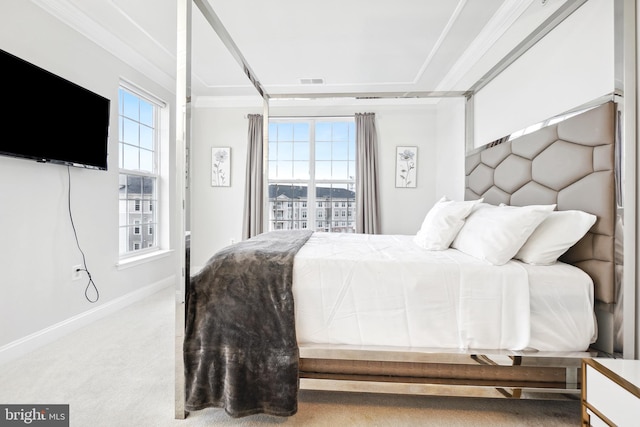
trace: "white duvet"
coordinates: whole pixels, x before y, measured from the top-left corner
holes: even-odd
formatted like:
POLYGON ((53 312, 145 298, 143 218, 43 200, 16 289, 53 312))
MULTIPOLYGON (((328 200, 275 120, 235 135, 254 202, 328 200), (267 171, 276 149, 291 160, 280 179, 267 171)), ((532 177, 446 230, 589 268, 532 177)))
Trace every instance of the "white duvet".
POLYGON ((593 307, 593 286, 590 277, 577 268, 560 263, 550 266, 531 266, 514 260, 502 266, 495 266, 453 249, 442 251, 428 251, 413 244, 413 236, 315 233, 297 254, 294 262, 293 279, 297 338, 300 345, 306 343, 468 349, 535 349, 543 351, 584 351, 595 338, 595 323, 593 307))

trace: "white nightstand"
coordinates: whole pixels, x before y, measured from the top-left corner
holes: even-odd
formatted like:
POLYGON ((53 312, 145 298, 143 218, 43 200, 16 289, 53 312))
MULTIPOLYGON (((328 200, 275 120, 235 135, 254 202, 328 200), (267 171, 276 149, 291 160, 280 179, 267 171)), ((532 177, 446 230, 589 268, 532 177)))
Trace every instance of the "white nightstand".
POLYGON ((599 358, 591 359, 585 358, 582 362, 582 426, 640 426, 640 360, 632 360, 599 358))

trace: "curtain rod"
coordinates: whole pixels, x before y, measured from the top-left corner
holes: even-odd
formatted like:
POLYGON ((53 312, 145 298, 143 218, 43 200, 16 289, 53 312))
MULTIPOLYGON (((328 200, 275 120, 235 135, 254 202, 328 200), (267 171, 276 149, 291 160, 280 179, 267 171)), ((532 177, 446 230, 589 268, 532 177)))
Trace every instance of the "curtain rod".
MULTIPOLYGON (((335 119, 344 118, 354 118, 356 114, 349 115, 309 115, 291 116, 293 115, 282 116, 268 115, 269 119, 294 119, 317 118, 337 118, 335 119)), ((247 119, 249 115, 245 115, 244 118, 247 119)))

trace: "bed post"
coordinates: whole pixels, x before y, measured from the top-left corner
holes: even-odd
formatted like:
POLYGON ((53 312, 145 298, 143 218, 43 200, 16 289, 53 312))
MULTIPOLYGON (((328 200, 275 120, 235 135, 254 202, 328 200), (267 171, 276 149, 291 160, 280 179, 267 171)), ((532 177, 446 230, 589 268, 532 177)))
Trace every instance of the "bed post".
POLYGON ((268 167, 269 135, 269 123, 270 107, 268 95, 263 93, 263 150, 263 160, 262 158, 263 166, 262 171, 263 175, 262 179, 263 193, 266 197, 263 197, 262 220, 262 229, 265 231, 269 230, 269 183, 268 175, 269 171, 268 167))
POLYGON ((472 151, 473 151, 474 147, 474 95, 470 94, 466 96, 465 109, 465 156, 472 151))
POLYGON ((192 0, 177 0, 177 58, 175 127, 176 125, 176 193, 183 206, 178 215, 180 235, 176 246, 178 251, 180 262, 177 273, 175 308, 175 419, 185 419, 189 413, 185 410, 185 386, 183 352, 184 331, 185 323, 185 301, 186 289, 189 279, 189 258, 187 254, 190 244, 188 233, 189 228, 187 218, 189 214, 188 204, 188 192, 189 152, 191 132, 191 59, 192 7, 192 0))
POLYGON ((622 126, 621 130, 622 158, 621 166, 624 171, 624 178, 621 184, 623 197, 618 202, 618 213, 624 225, 623 236, 623 268, 621 290, 625 302, 623 306, 623 359, 635 359, 638 355, 638 331, 637 314, 640 309, 640 293, 636 290, 637 262, 636 235, 637 207, 637 182, 638 152, 636 148, 636 133, 637 117, 636 102, 637 96, 636 39, 637 17, 635 0, 615 0, 614 5, 614 66, 616 90, 622 93, 622 126))

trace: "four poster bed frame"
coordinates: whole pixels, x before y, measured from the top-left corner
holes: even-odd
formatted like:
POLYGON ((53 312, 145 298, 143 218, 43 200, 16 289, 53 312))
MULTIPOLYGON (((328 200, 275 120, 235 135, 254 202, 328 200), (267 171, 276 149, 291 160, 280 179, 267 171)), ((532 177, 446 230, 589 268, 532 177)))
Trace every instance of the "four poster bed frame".
MULTIPOLYGON (((519 205, 558 203, 558 210, 579 209, 597 215, 598 219, 591 232, 560 259, 586 271, 593 278, 600 340, 587 352, 563 352, 452 350, 423 348, 373 347, 306 345, 300 347, 300 389, 435 395, 520 398, 578 398, 580 390, 580 366, 582 358, 595 356, 600 351, 613 354, 614 315, 618 294, 616 284, 624 281, 625 298, 635 299, 633 269, 625 268, 622 276, 621 258, 616 259, 616 242, 621 238, 619 225, 625 220, 625 236, 635 232, 635 220, 630 216, 623 216, 619 160, 635 154, 632 144, 620 145, 617 128, 624 139, 636 140, 631 123, 622 126, 618 118, 623 110, 632 118, 635 114, 632 99, 615 97, 618 102, 608 102, 587 112, 581 125, 559 130, 556 124, 520 138, 468 152, 466 159, 466 199, 483 197, 487 203, 519 205)), ((188 147, 190 135, 190 46, 191 4, 195 3, 237 60, 264 100, 264 123, 268 123, 269 98, 278 97, 266 93, 208 3, 202 0, 178 0, 178 46, 185 49, 179 56, 177 97, 186 100, 184 112, 177 121, 178 149, 188 147)), ((176 304, 176 418, 185 418, 183 349, 185 284, 183 260, 176 304)), ((488 74, 491 79, 584 2, 569 2, 488 74)), ((471 105, 475 93, 488 82, 486 78, 466 93, 367 94, 302 94, 298 97, 374 96, 381 97, 435 97, 464 96, 471 105)), ((628 195, 624 202, 635 207, 635 163, 627 163, 625 190, 628 195)), ((625 330, 625 356, 633 357, 633 331, 625 330)), ((627 242, 624 254, 627 265, 634 263, 635 249, 627 242)), ((467 127, 472 123, 471 108, 467 108, 467 127)), ((184 176, 183 164, 176 172, 184 176)), ((633 313, 632 308, 625 308, 625 315, 633 313)), ((474 145, 467 137, 468 146, 474 145)))

